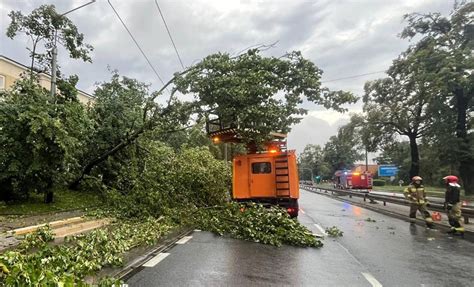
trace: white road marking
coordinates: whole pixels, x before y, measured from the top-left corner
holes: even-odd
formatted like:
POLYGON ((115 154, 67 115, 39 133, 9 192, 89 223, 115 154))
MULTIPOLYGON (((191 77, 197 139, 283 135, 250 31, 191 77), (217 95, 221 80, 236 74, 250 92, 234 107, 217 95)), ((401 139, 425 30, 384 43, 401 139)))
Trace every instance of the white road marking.
POLYGON ((192 236, 186 236, 182 238, 175 243, 177 244, 184 244, 192 238, 192 236))
POLYGON ((318 224, 314 224, 319 231, 324 235, 327 235, 324 229, 318 224))
POLYGON ((340 243, 336 241, 336 242, 341 248, 345 250, 347 254, 351 256, 359 265, 365 268, 363 264, 353 255, 350 251, 341 244, 340 243))
POLYGON ((361 272, 362 274, 372 286, 373 287, 383 287, 383 285, 374 277, 369 273, 361 272))
POLYGON ((144 264, 141 266, 146 267, 154 267, 156 265, 168 256, 171 253, 160 253, 153 258, 148 261, 144 264))

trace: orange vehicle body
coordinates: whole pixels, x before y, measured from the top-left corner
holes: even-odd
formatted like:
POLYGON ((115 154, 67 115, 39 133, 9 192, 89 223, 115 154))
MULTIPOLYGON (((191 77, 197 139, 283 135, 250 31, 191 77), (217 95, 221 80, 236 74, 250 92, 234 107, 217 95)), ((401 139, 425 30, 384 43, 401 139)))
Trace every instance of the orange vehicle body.
POLYGON ((287 209, 289 215, 295 218, 298 214, 299 183, 296 160, 296 156, 294 151, 285 151, 281 152, 271 151, 271 152, 240 155, 234 157, 233 162, 233 199, 237 201, 248 201, 275 204, 287 209))
POLYGON ((265 150, 261 150, 253 141, 248 142, 243 140, 237 129, 238 123, 233 123, 226 125, 216 115, 212 118, 208 115, 206 122, 206 130, 208 135, 215 144, 224 143, 247 143, 247 153, 242 155, 236 155, 233 159, 233 181, 232 196, 233 200, 240 202, 255 202, 263 204, 267 206, 277 205, 285 208, 290 216, 294 217, 298 216, 299 180, 295 151, 288 151, 286 145, 286 134, 273 132, 268 135, 272 138, 264 143, 265 150))

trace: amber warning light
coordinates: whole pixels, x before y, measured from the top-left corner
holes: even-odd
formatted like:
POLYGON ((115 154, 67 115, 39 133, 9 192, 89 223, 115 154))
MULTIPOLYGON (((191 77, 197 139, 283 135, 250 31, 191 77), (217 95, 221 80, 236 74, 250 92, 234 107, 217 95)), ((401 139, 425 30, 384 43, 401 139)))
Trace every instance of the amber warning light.
POLYGON ((219 137, 216 136, 212 138, 213 143, 217 144, 217 143, 221 142, 220 141, 219 137))

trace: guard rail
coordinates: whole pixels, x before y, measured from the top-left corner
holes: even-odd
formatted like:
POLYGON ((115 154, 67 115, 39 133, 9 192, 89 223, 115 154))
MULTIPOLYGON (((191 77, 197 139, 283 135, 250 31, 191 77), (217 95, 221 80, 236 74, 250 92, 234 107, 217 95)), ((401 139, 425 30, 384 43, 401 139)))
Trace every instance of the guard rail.
MULTIPOLYGON (((371 194, 368 190, 349 190, 328 188, 316 186, 306 185, 300 185, 301 188, 314 192, 325 194, 331 193, 331 195, 336 194, 336 196, 343 195, 347 195, 350 197, 360 197, 364 199, 364 201, 370 200, 370 202, 374 202, 379 201, 383 202, 383 205, 386 206, 387 202, 395 204, 409 206, 410 202, 406 199, 395 196, 375 194, 371 194)), ((464 219, 464 223, 469 223, 469 218, 474 217, 474 208, 470 207, 463 206, 461 210, 464 219)), ((431 199, 428 206, 432 210, 444 212, 445 210, 444 205, 444 201, 438 201, 431 199)))

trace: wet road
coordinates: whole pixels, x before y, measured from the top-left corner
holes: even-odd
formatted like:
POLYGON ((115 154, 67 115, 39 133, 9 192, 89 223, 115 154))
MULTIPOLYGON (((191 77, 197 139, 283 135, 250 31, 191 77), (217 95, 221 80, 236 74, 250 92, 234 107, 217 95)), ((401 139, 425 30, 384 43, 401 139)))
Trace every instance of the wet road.
POLYGON ((218 237, 206 232, 195 232, 187 239, 148 263, 137 273, 127 280, 129 286, 371 286, 473 286, 474 272, 474 244, 456 237, 450 237, 440 232, 417 226, 410 226, 408 222, 393 218, 302 190, 300 204, 304 213, 300 213, 299 220, 315 233, 322 233, 321 229, 335 225, 344 232, 344 236, 336 239, 324 238, 325 245, 322 249, 300 248, 285 246, 279 248, 227 238, 218 237), (369 223, 368 218, 376 221, 369 223))

